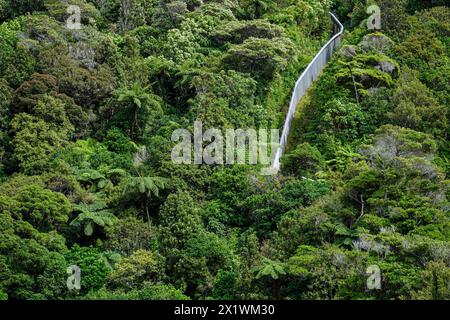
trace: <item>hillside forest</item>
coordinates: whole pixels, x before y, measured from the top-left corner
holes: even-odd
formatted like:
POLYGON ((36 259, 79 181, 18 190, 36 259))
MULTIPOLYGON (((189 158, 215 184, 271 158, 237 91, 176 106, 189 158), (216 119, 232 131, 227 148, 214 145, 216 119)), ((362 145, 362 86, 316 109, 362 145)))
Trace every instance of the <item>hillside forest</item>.
POLYGON ((450 300, 450 205, 449 201, 450 9, 444 0, 0 0, 0 300, 242 300, 282 299, 287 300, 450 300), (342 45, 298 106, 279 173, 261 176, 259 164, 176 164, 171 158, 173 130, 193 128, 194 121, 201 121, 204 128, 282 129, 295 81, 323 45, 334 35, 329 12, 333 12, 345 26, 342 45), (379 6, 382 26, 375 31, 368 28, 369 5, 379 6), (80 272, 78 285, 68 286, 75 265, 80 272), (379 276, 377 286, 368 286, 372 274, 379 276))

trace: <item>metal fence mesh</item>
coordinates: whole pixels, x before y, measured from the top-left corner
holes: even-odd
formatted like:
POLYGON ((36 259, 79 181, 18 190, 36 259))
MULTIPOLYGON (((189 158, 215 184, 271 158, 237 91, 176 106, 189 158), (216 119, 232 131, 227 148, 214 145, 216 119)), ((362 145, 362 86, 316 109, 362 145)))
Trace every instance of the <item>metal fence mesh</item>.
POLYGON ((344 31, 344 27, 334 14, 330 13, 334 26, 335 34, 321 49, 299 77, 295 85, 292 95, 289 108, 284 125, 282 134, 280 140, 280 144, 277 150, 272 166, 275 171, 278 171, 280 167, 280 159, 284 153, 292 123, 296 110, 297 105, 312 84, 319 76, 322 71, 330 60, 334 52, 340 45, 342 36, 344 31))

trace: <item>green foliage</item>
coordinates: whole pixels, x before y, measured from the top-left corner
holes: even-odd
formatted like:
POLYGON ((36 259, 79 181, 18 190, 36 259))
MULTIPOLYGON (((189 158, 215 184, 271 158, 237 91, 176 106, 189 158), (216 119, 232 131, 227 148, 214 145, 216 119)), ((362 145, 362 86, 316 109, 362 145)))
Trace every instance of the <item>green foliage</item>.
POLYGON ((12 127, 15 132, 13 140, 14 148, 14 157, 17 161, 19 166, 24 173, 34 173, 43 172, 47 167, 50 155, 59 147, 63 146, 67 141, 67 132, 53 128, 43 120, 27 114, 19 114, 12 120, 12 127))
POLYGON ((14 86, 18 86, 23 81, 29 77, 33 71, 35 66, 35 61, 27 47, 20 44, 19 41, 19 35, 23 30, 24 19, 20 16, 19 18, 2 23, 0 27, 0 77, 4 78, 8 83, 14 86))
POLYGON ((0 17, 0 21, 6 18, 14 18, 18 16, 24 15, 26 13, 30 13, 34 11, 38 11, 44 8, 44 0, 19 0, 17 1, 5 1, 4 7, 2 9, 0 17))
POLYGON ((230 49, 224 57, 224 63, 232 68, 245 71, 255 75, 266 81, 272 79, 275 73, 286 67, 287 63, 291 60, 294 53, 294 48, 292 43, 290 40, 282 38, 275 38, 270 40, 266 39, 261 39, 250 37, 241 44, 232 45, 230 49))
POLYGON ((10 196, 3 192, 0 198, 0 278, 0 287, 6 296, 13 299, 61 299, 67 295, 65 284, 65 273, 66 263, 62 255, 66 250, 64 237, 56 231, 67 219, 67 215, 70 209, 70 205, 63 195, 51 192, 36 185, 27 185, 13 191, 12 194, 17 193, 14 197, 10 196))
POLYGON ((119 220, 115 223, 106 227, 107 240, 105 244, 106 248, 119 253, 124 256, 129 256, 138 249, 149 250, 153 250, 157 249, 157 244, 158 232, 154 226, 132 217, 128 217, 119 220))
POLYGON ((134 168, 137 174, 137 176, 126 177, 123 183, 123 193, 128 194, 139 193, 143 198, 143 202, 147 219, 150 224, 150 219, 149 206, 148 202, 152 196, 157 197, 159 196, 159 191, 165 188, 167 182, 167 178, 148 176, 145 175, 145 169, 143 163, 147 158, 147 153, 145 147, 139 150, 134 156, 133 163, 134 168))
POLYGON ((175 253, 186 244, 187 241, 195 236, 202 228, 199 217, 198 210, 194 204, 194 199, 186 192, 180 192, 178 193, 174 193, 168 196, 166 201, 161 209, 159 213, 159 218, 161 229, 161 241, 163 244, 166 251, 175 253))
POLYGON ((347 103, 337 99, 333 100, 323 107, 327 110, 321 118, 320 130, 328 135, 333 136, 342 141, 353 141, 361 137, 365 130, 365 126, 367 122, 365 113, 359 105, 351 102, 347 103))
POLYGON ((428 30, 424 29, 419 29, 413 34, 412 34, 407 38, 402 43, 398 45, 396 49, 401 58, 411 67, 418 68, 422 67, 422 65, 427 63, 432 64, 436 63, 441 58, 444 53, 445 48, 443 44, 436 38, 435 34, 428 30))
POLYGON ((437 262, 432 261, 427 264, 426 269, 422 271, 422 276, 421 278, 425 285, 424 285, 423 289, 413 295, 414 299, 421 300, 449 300, 450 290, 448 285, 450 278, 449 270, 445 263, 441 261, 437 262))
POLYGON ((45 189, 38 185, 31 184, 16 191, 17 193, 11 198, 10 209, 18 217, 22 220, 30 222, 36 229, 44 230, 59 229, 63 224, 67 222, 70 209, 70 205, 67 199, 64 195, 45 189))
POLYGON ((104 227, 113 225, 118 219, 109 211, 108 211, 105 203, 96 202, 92 204, 86 204, 82 203, 75 206, 73 211, 78 213, 77 217, 69 223, 71 226, 80 227, 82 226, 84 230, 84 234, 87 236, 92 236, 96 228, 100 227, 104 227))
POLYGON ((381 86, 391 86, 393 82, 391 74, 398 72, 398 65, 390 59, 382 55, 367 55, 356 55, 351 62, 342 62, 343 67, 336 75, 338 81, 342 83, 346 83, 348 87, 354 89, 358 101, 358 94, 364 94, 366 93, 365 89, 381 86))
POLYGON ((110 269, 104 255, 100 249, 92 247, 80 247, 77 243, 66 253, 65 258, 69 265, 75 265, 79 267, 81 271, 81 288, 80 293, 87 293, 93 290, 98 290, 107 283, 107 276, 110 269))
POLYGON ((8 139, 7 130, 10 119, 10 105, 12 98, 12 90, 2 78, 0 81, 0 142, 0 176, 2 175, 3 169, 3 163, 5 155, 5 147, 7 143, 8 139))
POLYGON ((135 288, 140 288, 144 283, 155 282, 161 279, 162 275, 164 274, 163 263, 162 259, 159 255, 149 251, 138 249, 131 255, 119 261, 115 266, 114 271, 109 274, 108 282, 110 287, 115 288, 119 288, 127 290, 135 288))
POLYGON ((105 289, 101 289, 94 293, 87 295, 86 298, 94 300, 188 300, 190 299, 179 290, 170 285, 157 284, 155 285, 148 285, 143 289, 136 289, 129 291, 112 291, 105 289))
POLYGON ((263 264, 255 270, 257 272, 256 276, 256 280, 265 277, 270 277, 271 279, 278 280, 280 276, 282 276, 286 274, 285 268, 283 264, 279 263, 280 262, 273 261, 265 257, 263 257, 263 264))
POLYGON ((242 43, 247 39, 251 37, 256 38, 265 38, 270 39, 274 38, 279 37, 283 34, 283 29, 276 25, 270 23, 264 20, 252 20, 248 21, 233 21, 225 25, 221 28, 217 30, 214 30, 211 36, 218 45, 221 45, 227 42, 236 43, 242 43))
POLYGON ((112 125, 122 129, 125 121, 129 124, 125 126, 131 128, 129 134, 131 139, 135 142, 141 138, 147 126, 155 125, 155 120, 162 115, 161 103, 159 97, 153 94, 147 92, 149 88, 143 88, 138 85, 140 84, 135 84, 129 89, 119 89, 115 94, 117 97, 115 101, 112 101, 114 110, 107 110, 114 115, 112 125))
POLYGON ((281 3, 277 3, 277 9, 265 15, 268 19, 282 25, 295 25, 296 28, 300 28, 306 35, 317 34, 328 31, 330 30, 326 28, 330 25, 325 21, 328 17, 328 13, 331 9, 332 1, 326 0, 322 0, 306 1, 303 0, 299 1, 285 1, 281 3))
POLYGON ((297 146, 290 154, 283 158, 283 170, 287 173, 293 174, 299 176, 311 176, 318 171, 323 168, 324 164, 324 160, 319 150, 313 146, 308 143, 304 143, 297 146))
POLYGON ((450 253, 448 113, 450 80, 448 39, 450 11, 445 1, 385 0, 246 0, 232 1, 111 0, 75 1, 0 0, 0 300, 116 299, 120 300, 213 299, 450 299, 448 287, 450 253), (179 165, 171 162, 172 134, 175 129, 191 129, 194 121, 203 121, 203 128, 266 129, 281 128, 296 80, 333 32, 329 11, 336 12, 347 28, 340 48, 298 105, 279 174, 263 177, 256 165, 179 165), (380 6, 382 29, 374 33, 366 27, 368 5, 380 6), (69 29, 66 24, 69 4, 81 8, 81 30, 69 29), (381 269, 381 289, 367 289, 367 267, 375 265, 381 269), (68 290, 68 266, 81 267, 81 290, 68 290))
POLYGON ((392 98, 395 106, 396 106, 388 116, 394 124, 416 130, 433 134, 439 137, 448 126, 446 117, 447 109, 438 102, 434 97, 430 89, 428 88, 412 75, 405 72, 399 82, 392 98))
POLYGON ((285 264, 278 261, 274 261, 268 258, 263 256, 262 259, 262 264, 255 267, 254 272, 256 273, 255 280, 261 279, 265 279, 271 282, 272 290, 272 297, 279 299, 280 297, 280 278, 286 275, 287 273, 285 264))
POLYGON ((361 215, 364 215, 364 210, 373 209, 377 212, 387 215, 388 219, 396 226, 399 231, 406 233, 421 225, 433 224, 437 220, 446 219, 438 204, 441 200, 443 190, 437 187, 447 183, 439 169, 430 161, 436 149, 436 144, 428 135, 407 129, 389 126, 384 126, 377 133, 374 139, 373 145, 365 147, 362 152, 366 157, 368 166, 359 165, 349 169, 349 175, 353 176, 347 185, 347 195, 361 206, 361 215))
POLYGON ((228 269, 232 267, 233 263, 233 255, 230 249, 230 243, 220 238, 215 234, 201 231, 195 236, 187 241, 184 249, 181 253, 180 258, 174 266, 175 273, 174 275, 177 282, 181 285, 186 288, 186 292, 190 295, 194 295, 199 291, 204 291, 208 285, 208 283, 218 272, 220 268, 228 269))
POLYGON ((239 274, 238 272, 234 271, 219 270, 218 274, 215 278, 213 293, 212 294, 214 298, 219 299, 230 300, 236 297, 239 274))

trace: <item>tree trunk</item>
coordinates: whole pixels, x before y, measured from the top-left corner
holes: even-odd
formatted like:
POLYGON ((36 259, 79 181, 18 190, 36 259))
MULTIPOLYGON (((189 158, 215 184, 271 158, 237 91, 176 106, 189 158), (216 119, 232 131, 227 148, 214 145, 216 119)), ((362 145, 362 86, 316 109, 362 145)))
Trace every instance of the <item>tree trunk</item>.
POLYGON ((145 211, 147 219, 148 224, 150 225, 150 218, 148 204, 148 198, 149 198, 147 194, 145 194, 145 200, 144 198, 145 204, 145 211))
POLYGON ((135 133, 138 115, 137 116, 138 111, 137 113, 137 108, 135 108, 134 113, 134 118, 132 123, 131 134, 131 138, 133 142, 136 142, 136 135, 135 133))
POLYGON ((280 297, 281 290, 280 290, 281 285, 279 280, 277 279, 272 281, 272 295, 274 299, 280 300, 281 296, 280 297))

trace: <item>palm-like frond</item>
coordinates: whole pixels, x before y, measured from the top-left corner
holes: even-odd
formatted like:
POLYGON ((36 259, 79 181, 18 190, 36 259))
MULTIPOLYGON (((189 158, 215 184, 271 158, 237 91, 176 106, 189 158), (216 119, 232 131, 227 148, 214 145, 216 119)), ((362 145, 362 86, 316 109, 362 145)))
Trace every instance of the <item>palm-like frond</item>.
POLYGON ((263 264, 255 269, 257 273, 256 275, 256 279, 259 279, 263 277, 269 277, 275 280, 279 279, 279 277, 286 274, 285 267, 286 266, 282 263, 277 261, 274 261, 265 257, 263 257, 263 264))
POLYGON ((113 169, 111 169, 107 171, 107 175, 110 176, 114 175, 119 176, 126 176, 126 170, 117 168, 113 169))
POLYGON ((128 102, 126 101, 132 102, 139 110, 142 106, 142 102, 144 101, 151 100, 152 96, 149 92, 148 94, 149 88, 150 87, 142 87, 138 84, 134 84, 130 89, 119 89, 117 92, 118 98, 116 99, 120 102, 128 102))
POLYGON ((151 195, 159 196, 159 190, 165 188, 167 179, 161 177, 139 176, 134 177, 128 177, 125 184, 123 191, 124 193, 133 192, 145 193, 150 196, 151 195))
POLYGON ((77 217, 69 224, 72 226, 84 226, 84 231, 87 236, 91 236, 93 233, 95 225, 102 227, 113 225, 117 221, 117 217, 111 212, 107 208, 106 203, 99 201, 101 202, 95 202, 92 204, 87 204, 83 203, 74 206, 74 211, 79 213, 77 217))
POLYGON ((153 195, 157 197, 159 196, 159 191, 164 188, 165 188, 167 179, 160 177, 144 176, 139 175, 134 177, 128 177, 124 184, 123 193, 124 194, 131 192, 137 192, 144 195, 144 206, 148 221, 150 224, 150 217, 149 212, 148 201, 151 197, 153 195))

